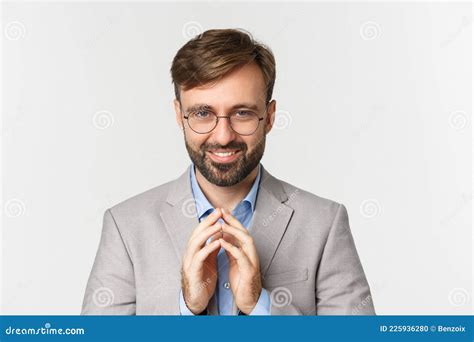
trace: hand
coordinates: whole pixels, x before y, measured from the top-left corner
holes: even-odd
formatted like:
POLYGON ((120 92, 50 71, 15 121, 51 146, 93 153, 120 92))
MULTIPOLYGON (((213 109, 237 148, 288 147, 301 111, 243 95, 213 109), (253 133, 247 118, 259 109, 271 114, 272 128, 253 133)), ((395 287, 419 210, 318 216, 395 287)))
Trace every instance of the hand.
POLYGON ((232 292, 238 308, 244 313, 249 315, 257 303, 262 290, 262 286, 259 259, 253 239, 246 228, 234 217, 222 208, 224 222, 222 226, 223 232, 223 237, 219 239, 223 248, 224 248, 229 259, 229 278, 232 292))
POLYGON ((222 215, 221 211, 217 209, 203 220, 200 223, 193 231, 187 245, 183 259, 183 263, 181 272, 182 276, 182 287, 183 295, 186 305, 191 312, 198 314, 205 310, 211 297, 214 293, 217 280, 217 255, 220 249, 221 245, 219 238, 222 236, 222 229, 221 224, 216 222, 222 215), (212 236, 212 241, 206 246, 206 241, 212 236))

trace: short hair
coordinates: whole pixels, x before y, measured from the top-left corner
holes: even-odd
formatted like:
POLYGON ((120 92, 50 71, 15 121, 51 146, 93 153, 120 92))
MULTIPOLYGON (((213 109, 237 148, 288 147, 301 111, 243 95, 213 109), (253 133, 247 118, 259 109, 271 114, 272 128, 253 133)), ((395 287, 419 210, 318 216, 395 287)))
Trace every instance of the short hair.
POLYGON ((254 40, 250 33, 238 29, 210 29, 193 38, 180 48, 173 60, 171 68, 171 76, 176 98, 180 102, 180 89, 187 90, 216 81, 245 64, 255 62, 262 71, 266 89, 266 104, 271 100, 276 76, 275 59, 271 50, 265 45, 254 40))

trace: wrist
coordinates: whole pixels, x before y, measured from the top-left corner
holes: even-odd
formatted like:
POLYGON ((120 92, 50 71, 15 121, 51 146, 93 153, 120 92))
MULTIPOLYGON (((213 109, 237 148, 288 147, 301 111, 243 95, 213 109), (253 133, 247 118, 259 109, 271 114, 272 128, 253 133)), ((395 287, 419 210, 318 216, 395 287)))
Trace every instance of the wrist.
POLYGON ((190 301, 189 296, 183 287, 182 291, 184 302, 187 308, 195 315, 200 315, 204 314, 205 311, 207 311, 207 305, 192 303, 192 301, 190 301))
POLYGON ((263 289, 262 284, 262 280, 260 271, 253 277, 253 281, 251 283, 251 297, 253 297, 251 303, 247 302, 241 308, 238 304, 237 306, 239 310, 239 314, 241 313, 245 315, 250 315, 251 313, 257 305, 263 289))
POLYGON ((249 305, 241 306, 237 306, 238 310, 239 310, 239 314, 248 315, 253 311, 256 306, 258 302, 258 298, 259 298, 258 296, 257 299, 254 300, 253 304, 249 305))
POLYGON ((255 304, 253 307, 249 308, 244 308, 240 309, 240 308, 238 309, 239 311, 238 315, 250 315, 250 314, 253 310, 255 308, 255 304))
POLYGON ((271 302, 269 294, 267 290, 263 288, 262 288, 260 296, 255 306, 252 310, 248 315, 256 316, 263 315, 271 315, 271 302))
POLYGON ((200 305, 196 305, 189 302, 186 295, 184 293, 183 295, 184 301, 187 308, 195 315, 199 315, 207 309, 207 306, 200 305))

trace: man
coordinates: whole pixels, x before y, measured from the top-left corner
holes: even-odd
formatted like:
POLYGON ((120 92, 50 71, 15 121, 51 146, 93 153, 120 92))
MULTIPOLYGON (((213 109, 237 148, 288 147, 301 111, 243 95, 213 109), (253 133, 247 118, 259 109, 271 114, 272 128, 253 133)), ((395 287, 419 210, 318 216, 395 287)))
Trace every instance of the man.
POLYGON ((87 286, 82 310, 82 314, 199 315, 316 315, 343 314, 374 314, 370 290, 351 235, 346 208, 341 204, 314 195, 273 177, 260 163, 265 147, 266 135, 271 131, 276 108, 272 95, 275 78, 275 60, 271 51, 240 30, 208 30, 185 44, 174 58, 171 69, 176 98, 174 104, 177 122, 182 132, 192 165, 178 178, 121 203, 105 211, 101 241, 87 286))

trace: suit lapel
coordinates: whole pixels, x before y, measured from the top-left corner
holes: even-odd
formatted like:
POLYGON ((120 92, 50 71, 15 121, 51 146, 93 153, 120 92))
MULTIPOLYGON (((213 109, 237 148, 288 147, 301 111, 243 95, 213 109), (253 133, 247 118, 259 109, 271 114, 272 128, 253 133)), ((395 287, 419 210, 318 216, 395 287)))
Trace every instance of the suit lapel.
POLYGON ((280 181, 267 172, 262 165, 262 176, 252 221, 249 230, 254 240, 259 257, 262 276, 265 276, 271 264, 274 255, 284 234, 293 213, 293 209, 284 203, 289 199, 280 181))
POLYGON ((197 216, 196 208, 191 188, 189 175, 190 165, 185 172, 177 179, 171 183, 166 201, 170 205, 165 207, 160 214, 161 217, 165 225, 179 261, 181 261, 185 251, 186 245, 193 230, 199 223, 197 216))

